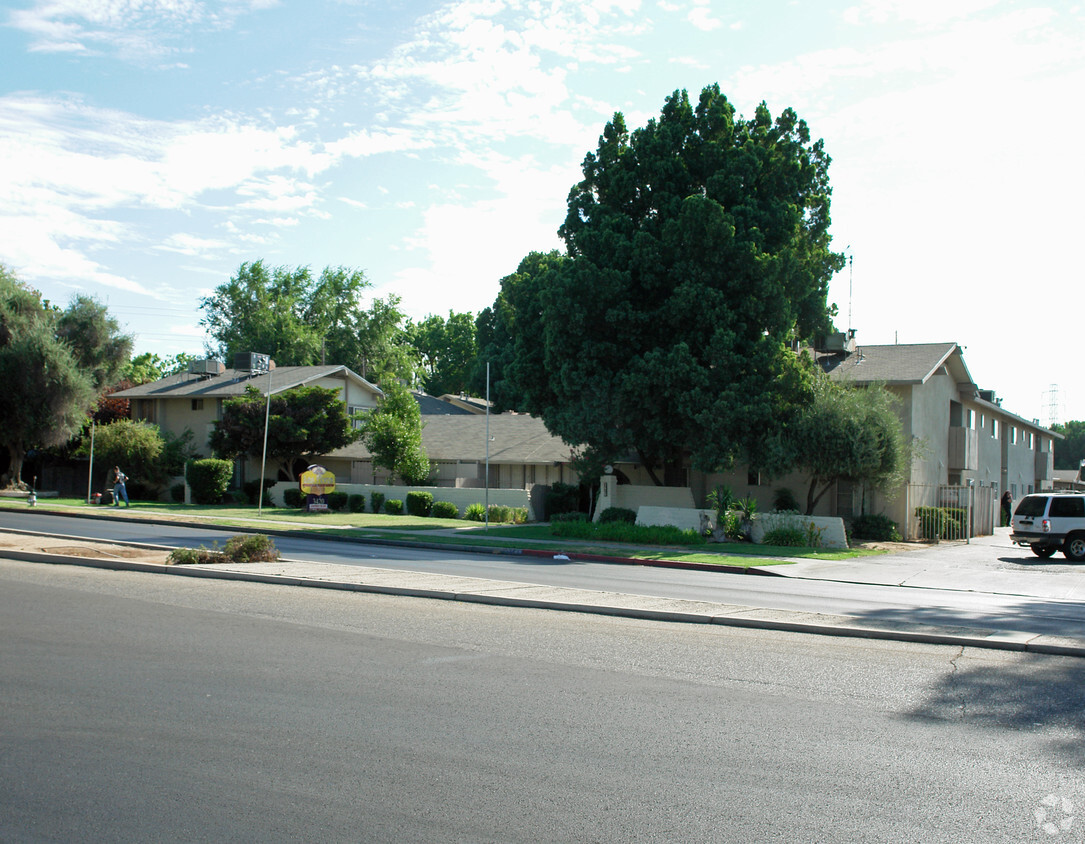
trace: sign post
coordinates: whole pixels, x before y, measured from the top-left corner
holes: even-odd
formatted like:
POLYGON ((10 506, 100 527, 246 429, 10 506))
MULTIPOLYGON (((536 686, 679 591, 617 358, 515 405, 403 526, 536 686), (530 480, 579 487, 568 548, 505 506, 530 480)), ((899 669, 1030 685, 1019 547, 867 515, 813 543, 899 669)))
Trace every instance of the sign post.
POLYGON ((302 473, 300 480, 301 491, 306 494, 306 512, 326 511, 328 507, 326 496, 335 490, 335 475, 321 466, 315 464, 310 466, 308 470, 302 473))

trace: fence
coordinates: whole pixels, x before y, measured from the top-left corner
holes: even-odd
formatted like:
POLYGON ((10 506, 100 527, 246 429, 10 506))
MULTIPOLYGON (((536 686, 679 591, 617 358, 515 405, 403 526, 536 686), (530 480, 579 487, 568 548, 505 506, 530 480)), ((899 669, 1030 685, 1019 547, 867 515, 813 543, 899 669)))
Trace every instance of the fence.
POLYGON ((998 491, 996 487, 967 485, 929 484, 909 484, 906 493, 905 539, 940 542, 946 540, 967 540, 974 536, 993 534, 998 508, 998 491))

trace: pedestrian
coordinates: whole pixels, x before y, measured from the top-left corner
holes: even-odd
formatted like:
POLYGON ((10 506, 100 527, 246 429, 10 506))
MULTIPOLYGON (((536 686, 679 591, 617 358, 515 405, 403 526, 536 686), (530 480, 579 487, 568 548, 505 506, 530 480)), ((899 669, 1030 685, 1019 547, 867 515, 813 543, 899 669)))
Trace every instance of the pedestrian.
POLYGON ((1013 497, 1010 491, 1006 490, 1001 497, 1001 505, 1002 517, 1001 526, 1011 526, 1013 497))
POLYGON ((123 498, 126 507, 130 506, 128 495, 126 489, 127 476, 116 465, 113 470, 114 475, 113 482, 114 486, 113 489, 114 497, 113 506, 119 507, 120 498, 123 498))

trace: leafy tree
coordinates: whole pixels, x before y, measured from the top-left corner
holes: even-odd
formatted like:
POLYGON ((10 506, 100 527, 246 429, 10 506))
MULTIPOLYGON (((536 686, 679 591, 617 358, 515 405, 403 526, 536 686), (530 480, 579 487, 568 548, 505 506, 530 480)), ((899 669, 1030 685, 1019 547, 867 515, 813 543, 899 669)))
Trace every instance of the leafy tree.
POLYGON ((1054 469, 1066 470, 1077 470, 1085 458, 1085 421, 1068 421, 1067 423, 1052 425, 1052 430, 1063 435, 1064 439, 1055 439, 1053 447, 1054 457, 1054 469))
MULTIPOLYGON (((181 474, 185 461, 195 455, 193 431, 187 429, 179 436, 161 431, 157 425, 142 420, 136 421, 122 418, 107 424, 101 424, 95 429, 94 444, 94 462, 105 479, 115 464, 139 485, 151 489, 160 488, 172 477, 181 474)), ((90 457, 90 436, 84 436, 75 454, 84 457, 90 457)))
POLYGON ((431 474, 430 464, 422 444, 422 431, 423 425, 418 404, 408 390, 397 382, 385 387, 383 397, 379 400, 377 408, 368 415, 363 431, 362 440, 372 455, 374 465, 384 467, 407 484, 423 484, 431 474))
POLYGON ((427 393, 437 395, 463 392, 468 389, 470 377, 477 355, 475 317, 469 313, 456 313, 450 310, 447 320, 437 315, 431 315, 419 323, 408 324, 408 334, 411 344, 422 359, 424 375, 423 385, 427 393))
POLYGON ((749 120, 740 118, 716 85, 704 89, 695 107, 683 90, 668 97, 659 118, 630 134, 620 112, 605 127, 596 152, 585 157, 582 180, 570 191, 567 216, 559 231, 567 246, 568 259, 532 277, 522 295, 534 306, 515 309, 515 357, 510 371, 527 410, 541 417, 554 434, 605 459, 635 451, 658 483, 680 483, 680 468, 688 457, 696 469, 715 470, 742 456, 758 467, 766 460, 764 437, 806 402, 809 388, 789 344, 829 329, 828 280, 843 264, 842 256, 830 251, 828 155, 790 108, 774 120, 763 103, 749 120))
MULTIPOLYGON (((279 470, 286 480, 296 480, 298 464, 304 466, 320 456, 356 441, 361 434, 354 430, 338 391, 333 389, 311 386, 291 389, 272 396, 267 424, 267 457, 279 463, 279 470)), ((223 417, 215 423, 209 442, 216 455, 225 458, 248 456, 259 458, 263 455, 266 406, 267 398, 251 384, 243 395, 223 402, 223 417)))
POLYGON ((470 386, 475 395, 486 396, 486 364, 490 364, 490 396, 495 412, 525 409, 533 405, 531 398, 540 393, 549 395, 542 342, 541 297, 547 273, 561 268, 566 258, 556 251, 546 253, 532 252, 521 261, 516 271, 501 280, 500 291, 492 307, 483 310, 476 321, 476 333, 479 350, 470 386))
POLYGON ((78 295, 63 312, 43 303, 39 293, 23 285, 5 268, 0 265, 0 382, 4 388, 4 401, 0 403, 0 444, 8 450, 9 466, 0 483, 22 488, 22 467, 27 449, 33 446, 51 447, 66 442, 82 425, 103 386, 115 380, 130 351, 131 338, 120 334, 116 321, 108 315, 106 308, 92 299, 78 295))
POLYGON ((235 353, 258 352, 270 355, 279 365, 313 365, 325 362, 346 365, 360 374, 393 372, 412 377, 414 368, 402 337, 404 319, 397 296, 375 301, 367 312, 362 305, 363 294, 371 285, 362 271, 341 267, 326 267, 316 279, 308 268, 268 267, 261 261, 242 264, 236 275, 199 303, 205 314, 201 322, 218 344, 207 351, 230 364, 235 353))
POLYGON ((787 429, 776 433, 782 440, 787 463, 811 476, 806 499, 806 514, 811 515, 822 496, 838 481, 849 480, 888 493, 902 483, 911 459, 911 450, 905 439, 897 408, 898 400, 888 389, 879 385, 860 387, 839 384, 820 373, 813 381, 813 399, 787 429))
POLYGON ((145 352, 131 359, 124 368, 123 376, 130 386, 135 386, 159 380, 170 375, 186 372, 190 362, 196 359, 194 355, 180 353, 162 358, 157 353, 145 352))

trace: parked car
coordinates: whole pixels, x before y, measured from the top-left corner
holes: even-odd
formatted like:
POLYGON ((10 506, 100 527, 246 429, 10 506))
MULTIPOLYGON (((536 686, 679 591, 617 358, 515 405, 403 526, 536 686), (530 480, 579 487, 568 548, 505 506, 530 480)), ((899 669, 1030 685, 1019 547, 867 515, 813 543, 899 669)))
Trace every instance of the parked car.
POLYGON ((1061 551, 1067 559, 1076 562, 1085 561, 1085 493, 1050 493, 1029 494, 1021 500, 1013 514, 1011 540, 1016 544, 1029 546, 1033 553, 1044 559, 1051 557, 1057 551, 1061 551))

